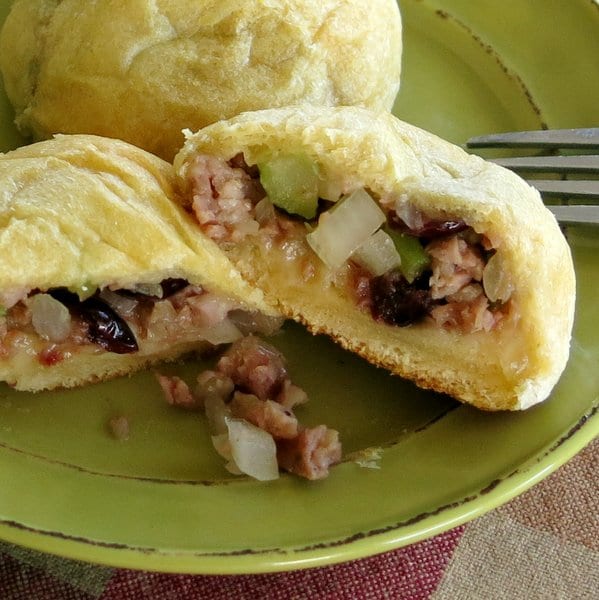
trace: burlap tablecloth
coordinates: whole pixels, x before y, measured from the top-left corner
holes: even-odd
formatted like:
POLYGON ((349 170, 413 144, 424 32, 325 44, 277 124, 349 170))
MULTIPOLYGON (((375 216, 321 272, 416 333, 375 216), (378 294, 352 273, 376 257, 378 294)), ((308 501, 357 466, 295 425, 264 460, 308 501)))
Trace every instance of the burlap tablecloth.
POLYGON ((159 574, 107 568, 64 559, 0 543, 0 600, 127 600, 248 599, 285 600, 324 599, 397 600, 594 599, 599 598, 599 439, 592 444, 546 480, 508 504, 470 523, 426 541, 378 556, 329 567, 287 573, 233 576, 196 576, 159 574))

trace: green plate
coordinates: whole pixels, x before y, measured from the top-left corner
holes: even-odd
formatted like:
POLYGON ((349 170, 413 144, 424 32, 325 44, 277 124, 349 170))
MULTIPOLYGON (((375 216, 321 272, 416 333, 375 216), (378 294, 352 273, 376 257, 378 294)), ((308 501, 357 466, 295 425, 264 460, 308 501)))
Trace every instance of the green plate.
MULTIPOLYGON (((412 387, 290 324, 274 342, 289 355, 293 378, 308 391, 312 402, 298 411, 307 424, 326 423, 340 430, 347 454, 373 446, 382 449, 376 468, 367 468, 350 459, 335 468, 325 482, 308 482, 285 475, 275 482, 261 483, 228 475, 210 447, 202 418, 167 408, 150 372, 78 390, 31 395, 0 387, 0 537, 11 542, 70 557, 117 566, 179 572, 228 573, 272 571, 328 564, 381 552, 427 538, 483 514, 535 484, 579 451, 599 432, 599 306, 595 296, 599 275, 599 235, 595 229, 569 229, 579 282, 576 325, 570 363, 549 401, 524 413, 486 414, 412 387), (117 413, 127 415, 132 426, 129 441, 116 441, 107 433, 106 422, 117 413)), ((395 110, 401 117, 459 143, 474 134, 524 128, 597 126, 599 105, 599 7, 589 0, 438 0, 404 0, 401 4, 405 25, 404 79, 395 110)), ((7 150, 22 142, 13 130, 11 110, 3 96, 0 100, 0 149, 7 150)), ((168 368, 191 378, 201 365, 185 364, 168 368)), ((0 18, 4 18, 9 3, 4 2, 0 18)))

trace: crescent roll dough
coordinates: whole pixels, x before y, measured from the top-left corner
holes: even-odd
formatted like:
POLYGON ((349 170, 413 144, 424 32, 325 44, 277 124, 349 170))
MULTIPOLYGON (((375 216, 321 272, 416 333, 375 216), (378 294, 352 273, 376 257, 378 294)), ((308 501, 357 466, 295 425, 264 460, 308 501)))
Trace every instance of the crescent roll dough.
POLYGON ((143 0, 82 2, 78 0, 16 0, 0 36, 0 66, 8 95, 16 110, 20 131, 43 139, 54 133, 90 133, 122 139, 170 160, 183 143, 182 128, 196 129, 243 111, 305 103, 332 105, 359 105, 377 110, 390 109, 399 88, 402 47, 400 14, 396 0, 143 0))
POLYGON ((312 108, 261 110, 211 125, 190 136, 174 163, 188 208, 195 214, 202 230, 220 244, 248 282, 264 291, 267 299, 288 316, 306 324, 314 332, 324 332, 368 360, 418 384, 485 409, 523 409, 548 397, 568 359, 575 300, 575 279, 569 247, 553 216, 544 206, 537 192, 514 174, 393 117, 356 108, 312 108))
POLYGON ((149 364, 240 337, 242 331, 275 327, 278 321, 275 312, 263 303, 261 291, 251 290, 212 241, 198 234, 194 221, 173 200, 174 193, 172 165, 123 142, 86 135, 62 136, 0 155, 0 346, 0 379, 24 391, 74 385, 131 372, 149 364))

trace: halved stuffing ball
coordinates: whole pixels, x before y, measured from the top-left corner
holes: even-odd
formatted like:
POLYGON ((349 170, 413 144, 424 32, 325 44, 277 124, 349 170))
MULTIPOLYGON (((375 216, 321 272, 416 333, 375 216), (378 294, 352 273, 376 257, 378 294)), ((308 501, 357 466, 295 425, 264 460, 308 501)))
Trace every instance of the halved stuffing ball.
POLYGON ((402 44, 400 15, 396 0, 282 0, 272 1, 146 0, 81 2, 77 0, 16 0, 0 35, 0 64, 6 91, 16 110, 16 122, 23 133, 44 139, 54 133, 88 133, 120 138, 170 160, 183 143, 182 128, 195 129, 248 110, 308 103, 323 105, 358 105, 377 110, 390 110, 399 87, 402 44))

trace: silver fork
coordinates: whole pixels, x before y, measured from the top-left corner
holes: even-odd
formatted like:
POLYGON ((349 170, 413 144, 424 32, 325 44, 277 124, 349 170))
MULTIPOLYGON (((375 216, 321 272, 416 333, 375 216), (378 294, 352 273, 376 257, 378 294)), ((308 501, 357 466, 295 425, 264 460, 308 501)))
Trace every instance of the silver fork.
MULTIPOLYGON (((494 162, 519 173, 556 173, 562 175, 564 179, 544 179, 533 178, 527 179, 528 183, 538 189, 544 199, 555 198, 565 200, 599 201, 599 179, 565 179, 569 174, 584 175, 599 174, 599 154, 573 155, 526 156, 511 158, 489 159, 494 162)), ((480 136, 470 138, 465 145, 469 148, 530 148, 542 150, 573 149, 588 151, 599 151, 599 128, 584 128, 582 129, 562 129, 513 132, 480 136)), ((556 205, 552 204, 547 206, 560 222, 566 224, 599 224, 599 205, 589 204, 556 205)))

